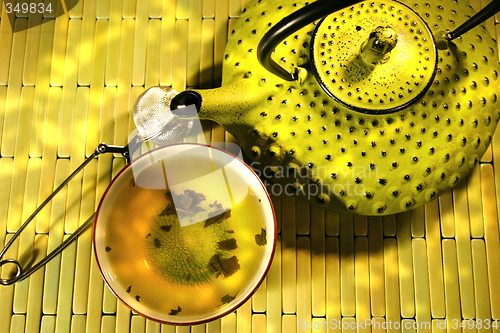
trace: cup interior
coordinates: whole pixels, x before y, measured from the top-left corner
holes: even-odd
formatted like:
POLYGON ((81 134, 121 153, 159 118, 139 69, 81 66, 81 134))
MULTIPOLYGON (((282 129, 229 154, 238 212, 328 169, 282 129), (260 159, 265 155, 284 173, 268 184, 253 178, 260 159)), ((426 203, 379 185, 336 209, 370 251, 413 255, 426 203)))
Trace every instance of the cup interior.
POLYGON ((129 164, 116 176, 108 187, 99 205, 94 226, 94 245, 97 261, 105 282, 113 293, 133 311, 158 322, 179 325, 193 325, 213 320, 233 311, 250 297, 262 281, 270 266, 276 242, 276 220, 272 203, 264 185, 250 167, 234 156, 222 150, 209 146, 193 144, 178 144, 151 151, 129 164))

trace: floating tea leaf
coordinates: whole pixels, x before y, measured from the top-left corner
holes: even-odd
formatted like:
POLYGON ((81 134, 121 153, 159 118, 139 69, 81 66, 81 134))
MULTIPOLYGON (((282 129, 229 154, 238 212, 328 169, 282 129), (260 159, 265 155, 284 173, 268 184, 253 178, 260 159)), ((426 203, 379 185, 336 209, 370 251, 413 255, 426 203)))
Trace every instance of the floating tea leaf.
POLYGON ((262 246, 266 245, 267 243, 267 235, 266 230, 265 228, 261 228, 261 233, 256 235, 255 236, 255 241, 257 245, 262 246))
POLYGON ((135 298, 139 303, 140 301, 140 296, 138 295, 136 295, 135 298))
POLYGON ((204 226, 206 228, 215 223, 219 223, 223 221, 228 219, 231 215, 231 211, 229 210, 226 211, 221 213, 206 220, 204 226))
POLYGON ((182 309, 179 305, 177 309, 172 309, 169 314, 170 315, 176 315, 182 311, 182 309))
POLYGON ((173 204, 169 203, 165 209, 160 213, 160 216, 170 215, 171 214, 176 213, 175 206, 173 204))
POLYGON ((156 238, 154 240, 154 244, 156 248, 157 248, 161 247, 161 243, 160 239, 156 238))
POLYGON ((219 249, 224 250, 233 250, 237 248, 236 239, 233 238, 218 242, 218 245, 219 249))
POLYGON ((224 296, 221 299, 222 303, 225 304, 229 303, 235 299, 235 296, 231 296, 228 294, 224 296))
POLYGON ((105 249, 106 253, 107 252, 111 251, 111 247, 107 246, 105 249))
POLYGON ((131 284, 130 287, 129 285, 126 291, 128 293, 130 293, 132 288, 131 284))
POLYGON ((170 231, 171 227, 170 225, 164 225, 160 227, 161 229, 162 230, 166 232, 170 231))
POLYGON ((230 276, 237 272, 240 268, 237 257, 234 256, 226 259, 222 258, 219 254, 215 254, 211 259, 208 265, 208 269, 213 272, 218 276, 221 274, 223 274, 225 278, 230 276))

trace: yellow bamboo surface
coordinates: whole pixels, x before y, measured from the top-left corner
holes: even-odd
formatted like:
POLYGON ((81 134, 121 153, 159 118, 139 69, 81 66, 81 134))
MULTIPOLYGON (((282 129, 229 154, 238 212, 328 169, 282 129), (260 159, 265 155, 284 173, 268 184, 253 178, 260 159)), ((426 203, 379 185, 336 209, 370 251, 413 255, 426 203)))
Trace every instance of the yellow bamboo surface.
MULTIPOLYGON (((34 275, 13 286, 0 286, 0 333, 39 332, 150 332, 161 333, 327 332, 420 333, 429 332, 500 333, 500 170, 500 133, 496 133, 491 146, 468 178, 451 191, 423 207, 396 216, 374 217, 350 216, 322 210, 290 197, 273 197, 279 232, 275 258, 263 283, 254 295, 235 312, 207 324, 188 327, 161 325, 136 315, 114 297, 104 284, 94 257, 90 230, 34 275)), ((93 151, 100 141, 123 146, 134 126, 130 111, 135 100, 147 87, 162 84, 180 91, 190 87, 210 88, 220 85, 224 50, 228 33, 249 0, 44 0, 54 7, 54 13, 21 15, 6 14, 5 1, 1 1, 0 30, 0 245, 5 244, 21 224, 60 182, 93 151)), ((74 232, 94 211, 111 178, 125 165, 124 159, 116 154, 97 158, 45 208, 7 253, 6 258, 33 256, 38 260, 74 232)), ((206 141, 235 141, 220 125, 204 121, 206 141)), ((500 39, 500 13, 486 23, 486 27, 495 38, 500 39)), ((472 5, 478 10, 489 0, 472 0, 472 5)), ((9 272, 4 267, 2 277, 9 272)))

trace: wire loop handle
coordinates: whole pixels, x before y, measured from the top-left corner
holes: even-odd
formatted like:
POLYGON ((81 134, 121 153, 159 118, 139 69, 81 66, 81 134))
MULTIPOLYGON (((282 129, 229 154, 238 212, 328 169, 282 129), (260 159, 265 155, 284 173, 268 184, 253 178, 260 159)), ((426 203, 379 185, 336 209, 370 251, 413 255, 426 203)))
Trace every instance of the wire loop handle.
POLYGON ((54 190, 19 228, 0 253, 0 270, 3 265, 12 264, 16 266, 16 272, 14 276, 9 278, 0 278, 0 285, 10 285, 26 278, 37 270, 58 254, 65 248, 89 226, 95 217, 95 213, 92 214, 76 231, 72 233, 70 237, 63 242, 44 258, 35 265, 27 270, 23 269, 22 265, 16 259, 7 259, 1 260, 9 248, 27 226, 55 195, 88 164, 98 155, 106 153, 119 153, 130 161, 128 146, 112 146, 101 143, 89 157, 54 190))

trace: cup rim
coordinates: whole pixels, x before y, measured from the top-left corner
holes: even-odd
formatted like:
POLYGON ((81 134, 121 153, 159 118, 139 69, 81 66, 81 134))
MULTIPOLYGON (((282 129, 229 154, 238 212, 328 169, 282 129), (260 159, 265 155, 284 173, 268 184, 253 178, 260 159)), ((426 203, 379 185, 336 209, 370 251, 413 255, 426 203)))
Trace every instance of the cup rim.
POLYGON ((277 240, 277 222, 274 207, 270 195, 262 181, 251 167, 241 159, 233 154, 223 149, 206 144, 192 143, 178 143, 170 145, 156 148, 140 156, 121 169, 115 176, 107 187, 102 196, 96 211, 92 237, 93 243, 94 254, 99 270, 104 281, 113 295, 131 310, 145 318, 163 324, 179 326, 186 326, 202 324, 218 319, 234 311, 250 299, 266 277, 268 273, 274 257, 277 240), (231 156, 236 159, 251 172, 266 195, 272 214, 272 218, 274 229, 271 248, 271 252, 264 271, 248 294, 232 306, 218 314, 205 319, 182 322, 169 321, 156 318, 146 314, 136 309, 122 298, 118 294, 114 289, 104 273, 103 268, 98 256, 96 240, 97 226, 100 212, 104 201, 113 185, 133 164, 155 152, 161 150, 179 146, 186 146, 186 148, 195 146, 202 147, 206 147, 210 149, 214 149, 231 156))

